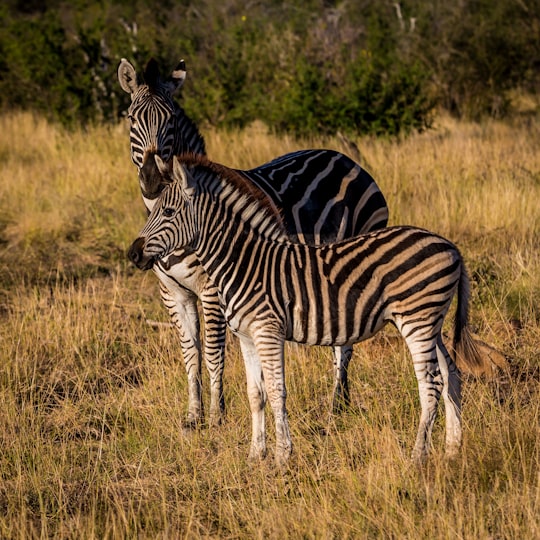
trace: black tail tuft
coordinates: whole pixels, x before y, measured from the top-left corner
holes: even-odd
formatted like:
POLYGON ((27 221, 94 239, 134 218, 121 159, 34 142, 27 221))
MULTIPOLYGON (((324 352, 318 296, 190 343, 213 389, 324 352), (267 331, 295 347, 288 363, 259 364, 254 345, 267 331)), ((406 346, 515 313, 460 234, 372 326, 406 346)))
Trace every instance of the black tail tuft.
POLYGON ((481 353, 473 337, 472 337, 468 323, 470 287, 469 280, 463 261, 462 260, 460 280, 458 286, 458 300, 454 323, 454 333, 453 348, 458 369, 475 374, 479 374, 485 372, 486 367, 486 360, 481 353))

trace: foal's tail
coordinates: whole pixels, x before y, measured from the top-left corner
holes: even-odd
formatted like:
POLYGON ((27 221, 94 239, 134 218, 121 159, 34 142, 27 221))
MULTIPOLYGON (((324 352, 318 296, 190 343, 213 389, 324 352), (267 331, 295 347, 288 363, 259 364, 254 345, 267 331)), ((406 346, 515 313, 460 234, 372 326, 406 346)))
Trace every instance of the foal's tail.
POLYGON ((453 348, 457 365, 459 369, 475 374, 483 373, 490 366, 486 365, 488 361, 481 353, 475 341, 472 336, 468 323, 470 288, 469 279, 463 261, 461 261, 461 273, 458 285, 458 293, 457 306, 454 323, 454 333, 453 348))

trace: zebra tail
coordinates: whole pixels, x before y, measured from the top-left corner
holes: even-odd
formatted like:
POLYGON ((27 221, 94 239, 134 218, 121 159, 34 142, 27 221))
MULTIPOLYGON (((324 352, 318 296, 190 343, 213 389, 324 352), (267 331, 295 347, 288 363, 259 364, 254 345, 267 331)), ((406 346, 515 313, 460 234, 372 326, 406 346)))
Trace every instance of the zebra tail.
POLYGON ((457 367, 462 371, 478 375, 485 372, 486 369, 490 367, 488 360, 482 355, 478 346, 472 335, 468 322, 469 312, 470 282, 463 261, 462 261, 460 278, 458 286, 458 293, 457 306, 454 323, 454 331, 453 348, 457 367))

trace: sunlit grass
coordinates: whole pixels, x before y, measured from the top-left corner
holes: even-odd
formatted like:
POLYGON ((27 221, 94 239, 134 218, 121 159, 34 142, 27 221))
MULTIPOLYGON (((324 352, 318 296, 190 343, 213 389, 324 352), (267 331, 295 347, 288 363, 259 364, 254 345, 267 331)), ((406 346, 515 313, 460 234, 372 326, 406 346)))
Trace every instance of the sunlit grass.
MULTIPOLYGON (((287 345, 288 409, 295 448, 288 473, 278 474, 272 463, 273 425, 268 412, 269 458, 256 469, 247 465, 250 421, 241 356, 234 338, 229 336, 225 381, 227 420, 222 427, 185 434, 181 427, 186 411, 186 381, 176 332, 168 327, 151 328, 145 320, 167 321, 154 275, 137 272, 126 263, 124 252, 145 221, 135 170, 129 159, 127 126, 67 131, 25 113, 0 117, 0 273, 0 537, 5 538, 287 538, 540 538, 540 397, 538 345, 540 341, 540 139, 537 126, 469 125, 442 119, 435 130, 400 141, 358 138, 361 161, 382 188, 391 210, 391 222, 420 225, 454 239, 465 256, 473 282, 472 321, 481 338, 504 352, 511 361, 512 373, 491 381, 466 378, 464 386, 464 446, 462 455, 451 464, 443 459, 444 420, 436 422, 432 457, 424 469, 418 471, 409 461, 419 413, 416 384, 408 352, 394 332, 388 331, 356 347, 350 370, 352 409, 339 418, 330 416, 332 376, 330 350, 287 345)), ((297 148, 324 147, 353 151, 340 139, 300 141, 274 136, 256 126, 241 132, 206 131, 209 157, 233 167, 248 168, 297 148)))

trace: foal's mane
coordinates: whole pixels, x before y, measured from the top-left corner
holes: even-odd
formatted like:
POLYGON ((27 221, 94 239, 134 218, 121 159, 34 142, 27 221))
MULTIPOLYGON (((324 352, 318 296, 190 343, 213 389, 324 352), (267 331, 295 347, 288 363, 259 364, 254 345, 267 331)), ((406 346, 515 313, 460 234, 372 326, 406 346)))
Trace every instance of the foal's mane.
POLYGON ((272 216, 273 220, 283 232, 287 232, 281 211, 274 203, 270 197, 260 188, 246 177, 242 171, 230 168, 218 163, 210 161, 205 155, 189 152, 176 156, 180 163, 188 167, 200 168, 207 171, 223 180, 256 204, 266 213, 272 216))

